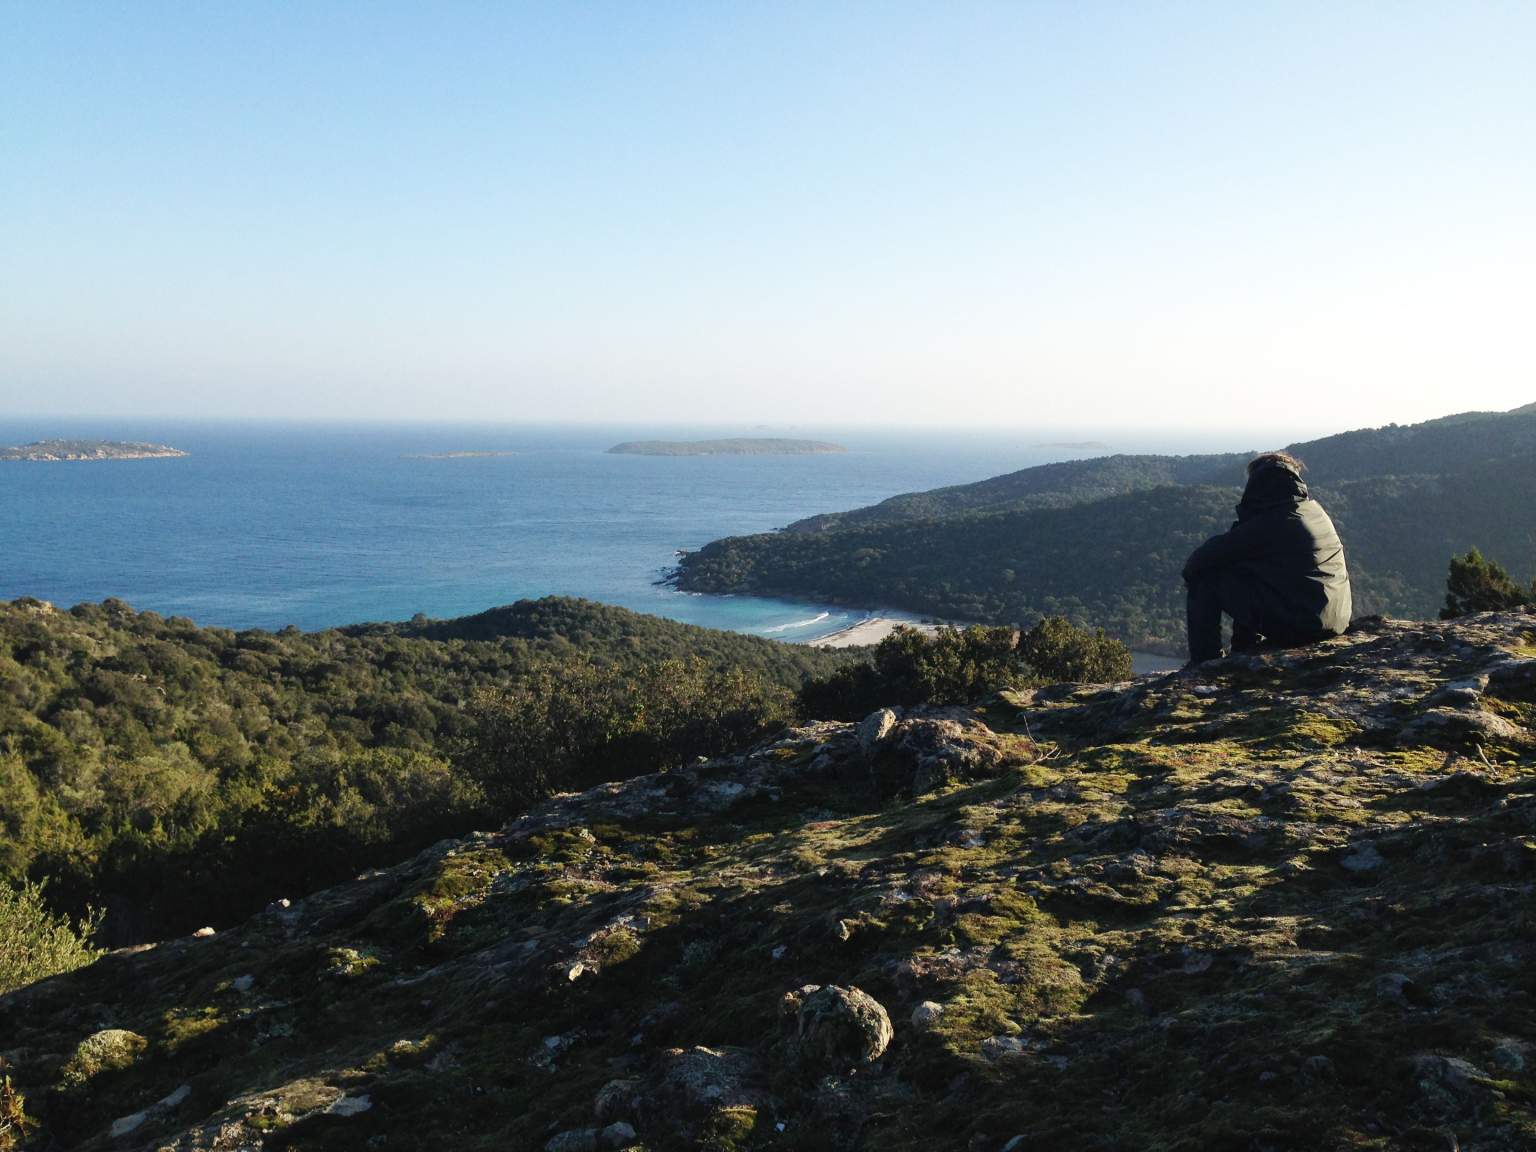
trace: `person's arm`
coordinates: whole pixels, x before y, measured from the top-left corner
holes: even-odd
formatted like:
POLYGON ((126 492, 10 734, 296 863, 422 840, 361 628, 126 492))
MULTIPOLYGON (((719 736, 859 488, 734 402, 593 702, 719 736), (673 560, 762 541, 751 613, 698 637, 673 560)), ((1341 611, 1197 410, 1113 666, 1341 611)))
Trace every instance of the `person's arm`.
POLYGON ((1227 532, 1211 537, 1192 552, 1185 564, 1182 575, 1186 582, 1195 576, 1206 571, 1227 566, 1259 555, 1264 537, 1259 518, 1236 522, 1227 532))

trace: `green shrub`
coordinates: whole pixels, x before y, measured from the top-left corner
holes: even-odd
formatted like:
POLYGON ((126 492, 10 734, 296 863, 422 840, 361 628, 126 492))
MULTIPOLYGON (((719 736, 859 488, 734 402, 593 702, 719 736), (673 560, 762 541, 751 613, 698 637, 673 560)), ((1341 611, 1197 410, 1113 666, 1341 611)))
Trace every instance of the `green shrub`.
POLYGON ((1500 564, 1483 556, 1478 549, 1474 548, 1463 556, 1453 556, 1449 565, 1445 603, 1440 613, 1441 619, 1450 619, 1476 612, 1514 609, 1536 602, 1536 584, 1529 590, 1521 587, 1500 564))
POLYGON ((1129 649, 1125 644, 1106 635, 1103 629, 1093 630, 1075 627, 1065 617, 1044 618, 1019 640, 1019 654, 1032 679, 1048 682, 1105 683, 1129 679, 1132 674, 1132 661, 1129 649))
POLYGON ((831 676, 808 681, 799 695, 802 712, 813 718, 853 720, 881 707, 964 704, 1025 682, 1106 682, 1127 679, 1131 674, 1130 650, 1103 632, 1077 628, 1064 618, 1047 618, 1022 636, 1015 629, 996 627, 943 628, 930 637, 914 629, 900 627, 874 647, 870 663, 837 669, 831 676))
POLYGON ((92 962, 100 953, 90 942, 100 922, 98 915, 92 911, 74 927, 67 918, 53 914, 44 901, 43 885, 24 882, 19 888, 0 881, 0 995, 55 974, 70 971, 92 962))

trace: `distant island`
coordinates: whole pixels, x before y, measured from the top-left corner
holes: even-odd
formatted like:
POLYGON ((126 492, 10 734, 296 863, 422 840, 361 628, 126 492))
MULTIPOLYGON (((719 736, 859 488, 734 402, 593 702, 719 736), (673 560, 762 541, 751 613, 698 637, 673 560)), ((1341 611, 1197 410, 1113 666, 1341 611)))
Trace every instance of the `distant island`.
POLYGON ((623 454, 657 456, 755 455, 803 455, 841 453, 848 451, 843 446, 827 442, 807 440, 775 438, 730 438, 694 441, 670 441, 650 440, 619 443, 606 451, 610 454, 623 454))
POLYGON ((503 457, 515 455, 513 451, 487 450, 460 450, 437 453, 418 453, 406 454, 404 458, 409 459, 436 460, 495 457, 503 457))
POLYGON ((69 439, 49 439, 11 447, 0 447, 0 461, 39 461, 43 462, 121 460, 186 457, 187 452, 161 444, 99 440, 69 439))
POLYGON ((1036 447, 1052 449, 1088 451, 1107 450, 1112 446, 1105 442, 1092 440, 1086 441, 1057 441, 1040 443, 1036 447))

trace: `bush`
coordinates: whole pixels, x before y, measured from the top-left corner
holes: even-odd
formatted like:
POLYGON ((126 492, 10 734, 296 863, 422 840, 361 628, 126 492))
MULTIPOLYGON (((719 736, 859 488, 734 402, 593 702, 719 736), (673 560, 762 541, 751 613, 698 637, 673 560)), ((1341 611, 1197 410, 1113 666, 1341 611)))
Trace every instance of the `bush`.
POLYGON ((944 705, 965 703, 1014 684, 1019 678, 1015 630, 998 627, 943 628, 930 637, 917 629, 901 626, 874 646, 870 663, 847 666, 826 677, 807 681, 800 694, 801 712, 811 718, 854 720, 884 706, 944 705))
POLYGON ((1445 603, 1440 613, 1441 619, 1451 619, 1474 612, 1508 610, 1536 603, 1536 584, 1529 590, 1522 588, 1500 564, 1482 556, 1478 549, 1474 548, 1463 556, 1453 556, 1449 565, 1445 603))
POLYGON ((1099 631, 1081 630, 1060 617, 1044 619, 1022 637, 1015 629, 996 627, 944 628, 931 637, 911 628, 899 628, 874 647, 871 663, 842 668, 825 678, 808 681, 800 695, 801 710, 810 718, 855 720, 881 707, 964 704, 1026 682, 1104 682, 1130 678, 1131 658, 1127 646, 1099 631))
POLYGON ((964 703, 1012 685, 1018 680, 1017 631, 1008 628, 972 626, 963 630, 943 628, 930 638, 913 629, 899 628, 876 647, 874 659, 875 670, 890 699, 886 703, 947 705, 964 703))
POLYGON ((24 882, 18 889, 0 881, 0 995, 53 975, 73 970, 92 962, 101 953, 90 942, 99 924, 99 916, 91 911, 74 928, 67 918, 55 915, 45 904, 42 885, 24 882))
POLYGON ((1132 658, 1127 645, 1106 635, 1103 629, 1091 630, 1075 627, 1063 617, 1044 618, 1019 641, 1019 655, 1033 679, 1048 682, 1104 683, 1129 679, 1132 674, 1132 658))

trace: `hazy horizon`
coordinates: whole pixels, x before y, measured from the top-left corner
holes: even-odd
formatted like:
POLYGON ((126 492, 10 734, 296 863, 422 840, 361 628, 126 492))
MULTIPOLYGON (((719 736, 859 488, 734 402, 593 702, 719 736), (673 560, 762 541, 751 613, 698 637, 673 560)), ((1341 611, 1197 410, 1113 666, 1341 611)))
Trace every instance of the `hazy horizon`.
POLYGON ((8 3, 0 61, 0 220, 0 407, 36 417, 571 422, 852 425, 1085 427, 1101 412, 1136 429, 1303 426, 1335 431, 1520 406, 1536 398, 1536 356, 1525 315, 1536 292, 1536 153, 1524 145, 1536 110, 1536 6, 1255 4, 625 6, 341 4, 249 8, 8 3))
MULTIPOLYGON (((520 431, 537 432, 566 431, 594 439, 761 437, 833 438, 840 436, 878 439, 911 437, 974 438, 993 441, 1014 440, 1022 446, 1039 447, 1092 442, 1110 451, 1238 452, 1284 446, 1407 421, 1354 425, 1292 423, 1264 426, 1236 419, 1227 425, 1036 423, 946 424, 929 422, 861 421, 818 422, 593 417, 586 419, 533 419, 510 417, 374 417, 270 414, 261 416, 130 413, 50 413, 13 411, 0 416, 0 438, 67 436, 109 439, 123 435, 152 438, 153 430, 235 427, 370 432, 440 431, 445 434, 511 435, 520 431)), ((1431 421, 1480 410, 1459 408, 1437 412, 1425 418, 1431 421)))
POLYGON ((447 435, 511 436, 520 433, 567 432, 595 443, 629 439, 747 437, 892 440, 932 438, 943 440, 1013 441, 1024 447, 1047 447, 1090 442, 1112 451, 1151 451, 1210 452, 1240 452, 1312 440, 1358 429, 1339 427, 1255 427, 1236 423, 1226 426, 1033 424, 951 425, 909 422, 768 423, 764 422, 642 419, 531 420, 488 418, 362 418, 335 416, 208 416, 84 413, 57 414, 13 412, 0 416, 0 445, 22 438, 149 438, 157 428, 169 433, 197 428, 344 432, 437 432, 447 435))

